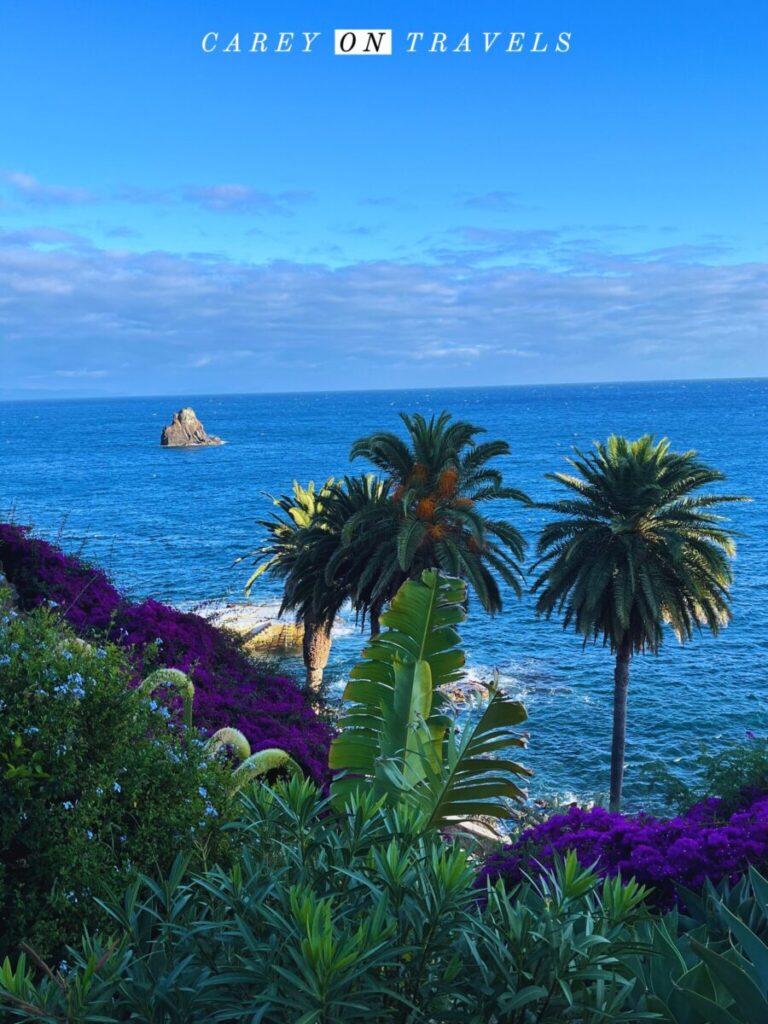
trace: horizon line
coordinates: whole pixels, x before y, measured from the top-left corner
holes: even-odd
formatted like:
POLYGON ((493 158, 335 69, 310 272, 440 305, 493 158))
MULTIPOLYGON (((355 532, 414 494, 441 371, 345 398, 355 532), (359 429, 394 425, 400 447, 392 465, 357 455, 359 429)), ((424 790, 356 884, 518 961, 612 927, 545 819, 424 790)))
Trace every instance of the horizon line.
POLYGON ((345 394, 384 394, 488 390, 499 390, 546 388, 607 387, 635 385, 731 383, 768 381, 768 375, 753 376, 670 378, 644 378, 636 380, 625 380, 558 382, 541 382, 531 383, 419 386, 396 388, 350 388, 233 392, 204 392, 63 396, 45 396, 0 398, 0 404, 12 404, 30 402, 124 401, 126 400, 181 399, 185 393, 189 399, 297 396, 315 396, 345 394))

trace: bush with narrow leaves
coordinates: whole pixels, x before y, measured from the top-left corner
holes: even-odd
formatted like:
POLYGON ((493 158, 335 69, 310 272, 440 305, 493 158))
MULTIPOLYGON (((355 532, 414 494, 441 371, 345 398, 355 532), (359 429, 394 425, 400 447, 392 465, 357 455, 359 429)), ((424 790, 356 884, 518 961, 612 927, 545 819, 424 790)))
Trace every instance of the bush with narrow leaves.
POLYGON ((572 859, 535 884, 524 884, 510 896, 499 886, 481 903, 475 894, 472 853, 458 843, 446 843, 437 831, 420 832, 410 811, 380 809, 370 794, 360 794, 340 813, 308 781, 294 778, 289 784, 255 787, 241 805, 242 858, 229 870, 215 869, 195 878, 180 859, 162 883, 143 879, 111 904, 112 934, 86 938, 72 954, 67 972, 46 974, 27 958, 6 963, 0 975, 0 995, 10 1019, 25 1020, 30 1011, 48 1021, 151 1020, 171 1024, 202 1022, 281 1024, 417 1024, 521 1024, 631 1020, 643 994, 624 963, 637 947, 637 929, 645 919, 642 889, 614 881, 601 882, 572 859))

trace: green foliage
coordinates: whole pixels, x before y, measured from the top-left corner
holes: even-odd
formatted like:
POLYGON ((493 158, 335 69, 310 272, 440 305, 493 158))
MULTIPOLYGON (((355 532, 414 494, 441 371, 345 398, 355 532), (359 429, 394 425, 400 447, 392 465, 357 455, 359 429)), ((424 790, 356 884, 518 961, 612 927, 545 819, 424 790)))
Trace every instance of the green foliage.
POLYGON ((746 742, 716 747, 701 741, 696 754, 687 756, 685 762, 687 780, 682 778, 665 762, 649 762, 642 769, 649 791, 654 797, 673 807, 676 812, 684 813, 695 804, 709 797, 722 799, 722 816, 726 817, 744 803, 745 798, 753 794, 768 792, 768 741, 765 737, 749 736, 746 742))
POLYGON ((175 688, 182 698, 184 707, 184 722, 189 729, 192 725, 192 716, 194 697, 194 685, 188 675, 176 669, 163 667, 154 671, 142 681, 139 687, 139 692, 149 697, 159 689, 168 688, 175 688))
POLYGON ((652 955, 633 964, 640 984, 648 993, 646 1007, 673 1024, 764 1024, 768 1017, 768 881, 754 867, 734 889, 726 884, 718 894, 711 886, 703 899, 686 893, 687 915, 671 914, 666 920, 650 925, 647 932, 651 939, 652 955))
POLYGON ((301 774, 301 768, 286 752, 278 748, 268 748, 248 756, 234 771, 232 777, 232 785, 233 791, 237 792, 252 780, 278 772, 284 774, 301 774))
POLYGON ((225 727, 218 730, 206 741, 205 748, 206 753, 213 755, 217 754, 220 750, 230 750, 239 762, 248 758, 251 753, 250 743, 241 731, 231 727, 225 727))
POLYGON ((291 611, 304 625, 303 653, 310 687, 318 687, 330 648, 330 630, 344 603, 349 600, 362 618, 379 607, 373 592, 379 580, 376 567, 380 560, 377 548, 381 531, 381 515, 386 519, 394 514, 386 486, 369 475, 361 478, 346 477, 337 484, 330 478, 318 493, 311 482, 306 489, 294 482, 293 493, 274 500, 280 511, 259 523, 267 538, 250 556, 259 562, 246 587, 246 594, 261 573, 269 572, 283 581, 283 593, 280 614, 291 611), (363 510, 376 510, 378 526, 349 543, 344 534, 347 522, 363 510))
POLYGON ((237 563, 251 557, 258 563, 246 586, 246 593, 250 593, 253 584, 263 574, 269 572, 285 579, 292 570, 301 545, 302 532, 312 524, 328 497, 334 481, 330 477, 317 492, 312 480, 305 489, 295 480, 291 494, 270 499, 279 511, 272 513, 268 519, 259 521, 258 525, 265 531, 266 538, 261 545, 248 555, 237 558, 237 563))
POLYGON ((728 595, 732 577, 730 558, 736 552, 732 532, 724 527, 724 518, 710 511, 717 504, 745 500, 736 496, 695 494, 703 487, 724 480, 724 474, 699 462, 694 451, 673 453, 666 438, 656 444, 648 434, 633 442, 615 435, 586 454, 575 448, 575 457, 568 460, 577 474, 547 474, 571 493, 567 499, 540 505, 561 517, 544 526, 538 541, 535 568, 542 570, 531 588, 538 593, 536 612, 547 617, 555 613, 562 615, 564 629, 572 625, 585 642, 600 640, 616 654, 610 797, 611 810, 619 810, 623 776, 629 665, 632 654, 647 651, 657 653, 663 641, 663 625, 669 625, 682 643, 706 626, 715 634, 731 619, 728 595))
POLYGON ((706 624, 715 634, 730 618, 728 591, 732 578, 730 559, 735 550, 732 532, 724 527, 724 518, 709 510, 719 504, 747 499, 723 495, 694 495, 700 488, 724 480, 724 474, 698 461, 695 452, 673 453, 666 438, 656 444, 649 434, 634 442, 614 435, 587 454, 577 450, 570 462, 577 474, 547 474, 572 493, 567 499, 540 505, 561 517, 544 527, 538 545, 540 575, 533 585, 538 594, 537 611, 542 614, 562 613, 565 628, 571 625, 586 639, 599 639, 617 651, 626 639, 632 652, 657 651, 663 640, 662 626, 667 622, 682 642, 706 624))
POLYGON ((242 798, 242 858, 231 870, 213 869, 196 878, 180 858, 160 883, 145 877, 129 887, 121 901, 110 903, 113 937, 85 937, 66 973, 41 971, 26 958, 3 966, 0 987, 8 1019, 64 1022, 149 1020, 171 1024, 261 1022, 265 1024, 343 1024, 350 1022, 459 1024, 560 1024, 564 1021, 597 1022, 644 1019, 627 960, 638 947, 637 930, 645 922, 641 889, 615 881, 600 882, 571 858, 539 882, 521 885, 511 898, 500 888, 478 898, 471 852, 433 832, 417 834, 408 809, 390 810, 368 793, 358 795, 340 814, 309 782, 295 778, 272 789, 259 785, 242 798))
POLYGON ((452 716, 446 713, 448 699, 437 687, 458 680, 464 659, 456 626, 464 619, 465 585, 460 580, 441 577, 437 571, 425 571, 420 579, 405 582, 382 617, 383 629, 366 648, 363 661, 353 668, 344 698, 352 703, 340 720, 340 733, 331 744, 330 768, 348 773, 333 782, 332 790, 338 805, 361 785, 395 804, 404 802, 420 809, 425 826, 442 825, 482 815, 503 818, 511 816, 507 800, 521 800, 524 795, 516 781, 529 773, 500 752, 526 744, 514 730, 526 717, 523 707, 496 689, 478 717, 456 738, 452 716))
POLYGON ((196 864, 224 852, 229 840, 215 825, 228 804, 228 769, 205 762, 201 741, 187 730, 172 728, 160 707, 129 686, 129 668, 116 647, 96 648, 79 642, 44 609, 23 618, 7 615, 0 625, 0 942, 0 954, 16 950, 23 939, 44 955, 56 954, 87 925, 103 924, 104 916, 95 900, 136 874, 159 865, 167 868, 178 850, 193 853, 196 864))
POLYGON ((501 611, 502 601, 497 576, 520 596, 525 542, 519 530, 506 520, 495 519, 481 512, 482 503, 513 500, 529 506, 531 500, 521 491, 505 486, 500 470, 489 463, 511 452, 505 441, 477 442, 483 429, 461 420, 452 421, 450 414, 445 412, 428 420, 420 414, 400 416, 407 430, 407 440, 385 431, 359 439, 352 447, 351 458, 365 458, 383 472, 390 487, 396 516, 383 519, 379 509, 363 509, 348 522, 344 536, 348 543, 379 530, 379 539, 375 561, 380 598, 390 600, 404 577, 417 578, 424 569, 438 568, 445 574, 466 579, 485 610, 494 613, 501 611))
POLYGON ((312 525, 305 533, 302 556, 286 586, 286 594, 297 607, 304 608, 310 602, 313 609, 321 608, 335 594, 342 603, 348 599, 363 624, 368 616, 376 617, 384 603, 396 589, 403 577, 392 569, 392 551, 397 523, 397 510, 392 500, 390 486, 369 473, 359 477, 346 476, 333 487, 312 525), (367 528, 358 531, 351 527, 363 517, 367 528))
POLYGON ((289 754, 280 748, 266 748, 252 754, 250 745, 246 737, 238 730, 228 726, 219 730, 205 742, 204 753, 208 756, 214 757, 222 751, 228 752, 240 762, 231 773, 230 788, 235 794, 251 781, 264 776, 273 776, 277 773, 284 775, 301 774, 301 768, 289 754))

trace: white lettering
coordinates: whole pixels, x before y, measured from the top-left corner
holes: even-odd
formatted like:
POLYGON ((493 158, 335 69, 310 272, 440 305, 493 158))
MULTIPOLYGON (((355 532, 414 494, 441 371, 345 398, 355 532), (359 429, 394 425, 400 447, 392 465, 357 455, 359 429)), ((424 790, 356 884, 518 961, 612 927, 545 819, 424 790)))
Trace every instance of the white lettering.
POLYGON ((253 41, 250 52, 267 52, 267 33, 263 32, 254 32, 253 41))
POLYGON ((216 49, 219 33, 215 32, 208 32, 203 37, 201 44, 203 52, 208 53, 213 53, 216 49), (208 44, 212 42, 212 46, 208 44))
POLYGON ((277 47, 276 45, 275 52, 279 53, 290 52, 292 49, 294 36, 294 32, 280 32, 277 47))
POLYGON ((555 53, 565 53, 570 50, 572 33, 570 32, 561 32, 558 38, 558 42, 555 53))
POLYGON ((237 32, 228 45, 225 47, 223 52, 229 53, 231 52, 240 53, 240 36, 237 32))
POLYGON ((316 32, 312 33, 306 31, 301 33, 305 37, 306 44, 302 51, 302 52, 307 53, 311 52, 311 47, 314 42, 321 34, 320 32, 316 32))
POLYGON ((407 52, 411 53, 415 52, 416 44, 419 40, 423 40, 424 36, 424 32, 410 32, 406 34, 409 41, 407 52))
POLYGON ((483 32, 485 47, 485 53, 489 52, 500 36, 502 34, 499 32, 490 33, 488 32, 483 32))
POLYGON ((462 38, 459 43, 454 49, 453 52, 457 53, 460 52, 471 52, 470 45, 470 36, 467 32, 462 38))
POLYGON ((543 48, 539 48, 539 44, 543 34, 542 32, 536 32, 535 39, 531 52, 536 53, 542 53, 547 52, 548 48, 548 44, 545 44, 543 48))
POLYGON ((513 53, 522 52, 524 48, 523 43, 524 45, 525 33, 523 32, 512 32, 510 35, 510 42, 506 52, 513 53))
POLYGON ((440 52, 447 53, 447 34, 443 32, 433 32, 433 41, 429 53, 440 52))

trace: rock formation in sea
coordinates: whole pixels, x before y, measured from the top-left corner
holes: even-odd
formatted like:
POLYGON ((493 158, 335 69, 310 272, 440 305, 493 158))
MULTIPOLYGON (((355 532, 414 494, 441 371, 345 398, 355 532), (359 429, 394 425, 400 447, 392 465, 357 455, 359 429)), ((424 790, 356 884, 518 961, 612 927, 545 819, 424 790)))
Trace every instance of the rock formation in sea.
POLYGON ((160 442, 162 446, 173 447, 186 447, 220 445, 224 443, 221 438, 206 433, 200 421, 191 407, 185 407, 173 413, 172 422, 163 428, 160 442))

